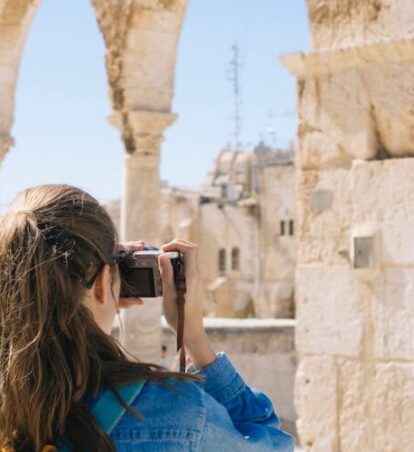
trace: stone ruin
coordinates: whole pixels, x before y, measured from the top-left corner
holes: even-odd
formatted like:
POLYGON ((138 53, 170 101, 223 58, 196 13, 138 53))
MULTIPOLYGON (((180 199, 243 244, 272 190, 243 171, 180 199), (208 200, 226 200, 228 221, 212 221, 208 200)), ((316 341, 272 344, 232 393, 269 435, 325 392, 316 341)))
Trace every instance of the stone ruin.
MULTIPOLYGON (((296 343, 300 358, 295 390, 299 434, 305 450, 329 452, 348 451, 412 451, 414 442, 414 304, 414 242, 411 237, 414 224, 414 108, 414 3, 410 0, 307 0, 313 47, 309 53, 284 56, 282 62, 298 80, 297 225, 298 250, 296 278, 297 330, 296 343)), ((176 118, 171 111, 177 45, 187 0, 92 0, 107 47, 107 69, 113 108, 112 123, 120 129, 125 145, 125 180, 122 208, 121 230, 124 240, 146 237, 149 242, 159 234, 160 213, 147 207, 160 204, 159 158, 163 132, 176 118)), ((0 0, 0 159, 14 143, 10 133, 13 121, 15 89, 22 48, 39 0, 0 0)), ((154 304, 125 318, 127 346, 134 347, 139 341, 142 359, 150 359, 159 354, 159 307, 154 304)))
POLYGON ((414 4, 411 0, 307 0, 312 43, 311 52, 282 56, 282 62, 297 79, 298 104, 297 197, 297 237, 296 306, 297 312, 296 345, 300 360, 296 381, 295 398, 299 419, 297 426, 304 450, 325 452, 350 451, 412 451, 414 442, 414 274, 414 121, 414 4))

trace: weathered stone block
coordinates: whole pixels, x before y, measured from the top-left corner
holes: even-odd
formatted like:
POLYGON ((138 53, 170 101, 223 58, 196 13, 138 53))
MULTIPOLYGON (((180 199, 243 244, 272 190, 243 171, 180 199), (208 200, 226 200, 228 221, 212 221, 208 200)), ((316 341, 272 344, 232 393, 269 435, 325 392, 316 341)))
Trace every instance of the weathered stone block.
POLYGON ((386 452, 410 452, 413 450, 414 438, 414 405, 412 402, 414 398, 414 363, 391 363, 378 363, 376 366, 376 372, 374 389, 373 410, 374 415, 372 419, 370 427, 373 431, 374 446, 371 450, 386 452))
POLYGON ((374 450, 371 443, 372 435, 367 420, 371 418, 372 414, 369 410, 369 403, 371 396, 370 390, 372 386, 374 375, 374 371, 373 364, 369 364, 364 362, 340 358, 337 358, 336 362, 338 367, 338 384, 337 391, 339 418, 339 438, 341 451, 370 451, 374 450))
POLYGON ((414 265, 414 240, 412 240, 412 232, 414 228, 414 192, 412 188, 414 184, 414 158, 405 158, 373 162, 355 161, 352 167, 352 220, 353 224, 369 223, 374 225, 378 225, 382 263, 390 265, 414 265))
POLYGON ((13 50, 15 54, 20 55, 19 49, 21 41, 25 34, 26 30, 18 25, 12 25, 0 24, 0 49, 4 50, 5 49, 9 49, 13 50))
POLYGON ((298 416, 297 426, 301 444, 307 452, 339 452, 338 446, 337 391, 337 372, 334 359, 329 357, 305 356, 300 363, 296 376, 295 389, 295 404, 298 416))
POLYGON ((338 265, 349 265, 347 254, 349 250, 349 237, 351 212, 350 197, 350 172, 341 168, 321 171, 299 171, 297 175, 297 227, 298 249, 298 264, 321 262, 338 265), (331 193, 330 207, 321 211, 314 209, 314 194, 318 191, 325 191, 331 193))
POLYGON ((358 356, 361 350, 363 337, 363 307, 364 301, 361 284, 355 278, 352 270, 342 266, 304 265, 298 265, 296 272, 296 308, 297 321, 296 344, 299 352, 307 354, 321 354, 351 356, 358 356))
POLYGON ((298 130, 299 150, 297 161, 300 168, 307 169, 348 166, 353 158, 373 158, 377 151, 377 138, 375 134, 367 89, 361 72, 355 69, 349 69, 338 73, 316 78, 309 77, 299 82, 299 115, 300 121, 298 130))
POLYGON ((135 29, 128 32, 127 45, 127 50, 133 50, 135 59, 138 59, 142 53, 155 53, 162 57, 162 55, 167 56, 171 54, 171 49, 173 49, 173 56, 175 56, 174 47, 175 49, 175 40, 176 38, 175 33, 155 30, 135 29))
POLYGON ((142 10, 135 14, 134 15, 131 21, 131 27, 144 30, 155 30, 167 32, 176 32, 181 23, 182 17, 181 15, 177 15, 174 11, 165 10, 163 11, 146 9, 148 10, 142 10))
POLYGON ((375 352, 377 357, 384 359, 409 359, 414 360, 414 268, 385 268, 381 278, 374 284, 375 296, 375 352))
POLYGON ((378 149, 386 155, 399 156, 414 155, 414 112, 412 108, 414 100, 414 93, 412 89, 414 82, 414 60, 412 49, 410 61, 387 61, 379 67, 373 65, 364 69, 364 76, 371 103, 371 113, 373 117, 373 123, 378 139, 378 149))
POLYGON ((0 6, 0 24, 21 25, 28 25, 28 21, 30 20, 32 15, 38 6, 41 0, 4 0, 0 6))

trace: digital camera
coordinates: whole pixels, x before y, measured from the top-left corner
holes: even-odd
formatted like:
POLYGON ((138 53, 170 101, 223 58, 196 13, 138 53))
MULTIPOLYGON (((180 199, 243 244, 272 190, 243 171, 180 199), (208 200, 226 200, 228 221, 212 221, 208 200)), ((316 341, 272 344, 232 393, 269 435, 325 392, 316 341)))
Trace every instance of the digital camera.
POLYGON ((179 266, 183 264, 183 258, 181 254, 177 252, 171 252, 165 253, 154 247, 146 247, 141 251, 132 251, 120 250, 117 259, 119 267, 121 280, 121 292, 120 296, 124 298, 153 298, 162 296, 162 283, 158 265, 158 257, 162 254, 167 254, 170 258, 174 273, 174 279, 175 281, 178 273, 179 266))

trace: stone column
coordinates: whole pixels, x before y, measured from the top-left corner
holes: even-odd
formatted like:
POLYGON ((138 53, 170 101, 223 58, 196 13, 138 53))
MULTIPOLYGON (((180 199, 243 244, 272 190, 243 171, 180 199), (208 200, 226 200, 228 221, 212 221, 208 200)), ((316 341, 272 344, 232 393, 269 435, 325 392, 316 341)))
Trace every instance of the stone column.
MULTIPOLYGON (((136 111, 128 113, 123 125, 124 136, 127 146, 124 163, 124 183, 121 210, 121 234, 122 240, 130 241, 143 239, 148 245, 160 246, 160 178, 159 173, 160 149, 164 130, 175 121, 175 115, 168 112, 136 111)), ((124 311, 122 318, 123 322, 123 343, 127 349, 141 360, 158 363, 160 354, 161 338, 160 318, 161 314, 161 300, 146 300, 144 305, 124 311)))

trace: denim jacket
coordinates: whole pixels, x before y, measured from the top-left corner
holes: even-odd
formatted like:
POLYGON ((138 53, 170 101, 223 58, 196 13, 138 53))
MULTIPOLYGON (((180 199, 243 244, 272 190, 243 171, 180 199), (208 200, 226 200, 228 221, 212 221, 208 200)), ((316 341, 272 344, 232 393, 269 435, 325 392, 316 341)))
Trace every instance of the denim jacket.
MULTIPOLYGON (((204 383, 196 383, 171 380, 172 389, 153 382, 147 382, 132 404, 144 417, 140 420, 127 412, 122 417, 110 436, 119 452, 142 451, 154 452, 205 451, 223 452, 276 451, 291 452, 294 448, 294 438, 280 429, 280 422, 269 399, 262 393, 247 386, 224 353, 220 353, 213 363, 202 369, 190 367, 189 372, 205 376, 204 383)), ((97 400, 89 399, 85 403, 91 408, 97 400)))

